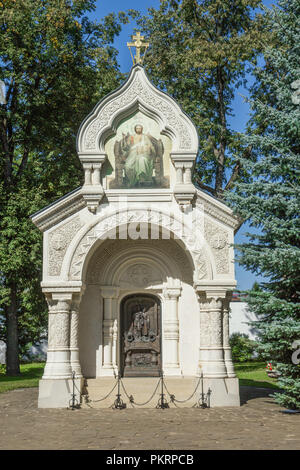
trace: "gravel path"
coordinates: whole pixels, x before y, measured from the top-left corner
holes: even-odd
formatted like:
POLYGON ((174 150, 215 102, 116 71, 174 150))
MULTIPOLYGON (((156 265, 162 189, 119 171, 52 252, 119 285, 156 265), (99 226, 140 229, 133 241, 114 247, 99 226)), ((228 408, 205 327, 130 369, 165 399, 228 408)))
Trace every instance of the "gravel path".
POLYGON ((170 409, 166 410, 146 409, 128 409, 124 410, 98 409, 67 410, 63 409, 37 409, 38 388, 14 390, 0 395, 0 449, 69 449, 144 450, 237 449, 300 449, 300 415, 288 415, 279 412, 280 408, 269 396, 270 390, 247 387, 241 387, 242 406, 238 408, 188 409, 170 409))

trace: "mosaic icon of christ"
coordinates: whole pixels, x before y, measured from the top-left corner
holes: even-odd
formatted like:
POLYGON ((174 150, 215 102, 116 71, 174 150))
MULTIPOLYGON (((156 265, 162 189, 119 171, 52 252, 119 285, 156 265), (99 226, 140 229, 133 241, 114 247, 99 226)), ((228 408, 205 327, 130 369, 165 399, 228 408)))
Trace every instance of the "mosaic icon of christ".
POLYGON ((161 139, 158 140, 149 134, 143 134, 143 126, 140 124, 136 124, 134 128, 135 134, 133 135, 123 133, 121 141, 117 141, 115 144, 114 151, 116 157, 120 157, 124 163, 124 171, 128 187, 142 186, 145 185, 147 186, 153 184, 153 170, 156 159, 161 159, 164 151, 163 145, 161 139))

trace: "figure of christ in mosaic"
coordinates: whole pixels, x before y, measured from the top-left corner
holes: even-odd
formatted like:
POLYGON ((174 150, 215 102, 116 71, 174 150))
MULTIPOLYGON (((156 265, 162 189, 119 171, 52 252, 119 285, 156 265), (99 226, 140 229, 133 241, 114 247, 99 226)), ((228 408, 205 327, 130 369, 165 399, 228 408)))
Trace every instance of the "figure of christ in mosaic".
POLYGON ((127 187, 131 188, 141 186, 151 186, 153 183, 153 170, 161 163, 164 150, 162 141, 155 138, 152 135, 143 133, 143 125, 137 124, 134 129, 135 133, 134 135, 127 133, 127 135, 123 134, 121 141, 116 141, 114 148, 115 156, 124 162, 124 169, 126 184, 127 187))

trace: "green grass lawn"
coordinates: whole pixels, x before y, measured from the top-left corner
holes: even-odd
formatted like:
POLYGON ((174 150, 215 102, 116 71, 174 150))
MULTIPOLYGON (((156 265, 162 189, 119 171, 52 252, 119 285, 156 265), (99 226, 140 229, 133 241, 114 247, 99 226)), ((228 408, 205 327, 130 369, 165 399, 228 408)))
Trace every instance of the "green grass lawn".
MULTIPOLYGON (((275 379, 268 377, 265 370, 266 363, 262 362, 248 362, 246 363, 235 363, 235 370, 237 375, 240 380, 240 385, 251 386, 266 388, 270 388, 279 389, 275 379)), ((3 374, 0 374, 0 393, 18 388, 37 387, 39 380, 42 376, 45 364, 43 363, 33 363, 29 364, 21 364, 21 375, 17 377, 8 377, 3 374)))
POLYGON ((21 364, 20 367, 21 371, 21 375, 16 377, 9 377, 3 374, 0 374, 0 393, 19 388, 37 387, 39 381, 43 374, 45 363, 31 363, 29 364, 21 364))
POLYGON ((239 379, 240 385, 267 388, 271 388, 278 389, 277 380, 273 378, 268 377, 266 370, 266 362, 247 362, 245 363, 235 363, 234 365, 236 374, 239 379))

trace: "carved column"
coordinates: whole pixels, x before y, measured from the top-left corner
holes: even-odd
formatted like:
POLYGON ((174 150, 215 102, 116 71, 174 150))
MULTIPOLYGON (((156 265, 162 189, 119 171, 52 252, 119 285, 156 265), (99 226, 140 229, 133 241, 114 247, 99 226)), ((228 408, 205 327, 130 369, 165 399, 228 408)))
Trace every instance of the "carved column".
POLYGON ((192 182, 192 172, 193 162, 185 162, 184 165, 184 183, 187 184, 191 184, 192 182))
POLYGON ((76 295, 73 299, 71 306, 70 321, 70 359, 72 371, 75 371, 76 377, 80 378, 83 377, 81 370, 79 355, 79 313, 80 295, 76 295))
POLYGON ((117 372, 118 368, 117 361, 117 350, 118 328, 118 321, 115 317, 113 325, 113 336, 112 355, 112 361, 114 370, 117 372))
POLYGON ((182 184, 183 182, 183 163, 177 163, 177 161, 175 165, 176 171, 176 183, 178 184, 182 184))
POLYGON ((163 293, 165 300, 164 305, 163 326, 164 336, 163 359, 163 371, 168 375, 180 375, 181 373, 179 361, 179 331, 178 308, 178 300, 181 293, 181 288, 166 288, 163 293))
POLYGON ((104 194, 103 188, 101 184, 101 171, 102 165, 106 158, 106 154, 93 156, 94 155, 81 155, 80 157, 83 164, 85 175, 85 182, 81 190, 84 199, 90 212, 95 213, 97 212, 97 208, 104 194))
POLYGON ((106 376, 113 376, 116 365, 114 362, 114 360, 116 364, 117 350, 117 343, 116 339, 118 330, 117 321, 117 303, 118 289, 111 287, 103 287, 101 290, 101 294, 103 298, 103 355, 102 368, 99 374, 106 376))
POLYGON ((202 370, 204 377, 217 378, 222 378, 227 377, 227 372, 224 359, 223 340, 223 298, 217 295, 214 296, 208 293, 198 292, 200 308, 200 343, 199 366, 199 373, 202 370))
POLYGON ((85 183, 83 184, 87 185, 91 185, 92 183, 92 164, 90 163, 84 163, 83 166, 84 169, 85 183))
POLYGON ((48 329, 48 343, 47 360, 44 372, 43 379, 66 379, 71 378, 72 374, 70 359, 70 311, 71 307, 72 293, 67 294, 57 294, 53 293, 46 296, 49 308, 48 329))
POLYGON ((223 302, 223 342, 224 356, 227 373, 228 377, 236 377, 232 360, 232 356, 231 349, 229 342, 229 308, 230 302, 232 295, 232 291, 226 295, 226 297, 223 302))
POLYGON ((194 163, 196 154, 185 155, 181 154, 176 154, 172 153, 171 156, 176 172, 176 182, 174 188, 174 195, 182 211, 186 211, 190 206, 193 199, 195 195, 196 190, 191 180, 192 170, 194 163))
POLYGON ((93 184, 96 185, 100 185, 101 183, 101 177, 100 173, 101 171, 102 163, 93 163, 93 184))

